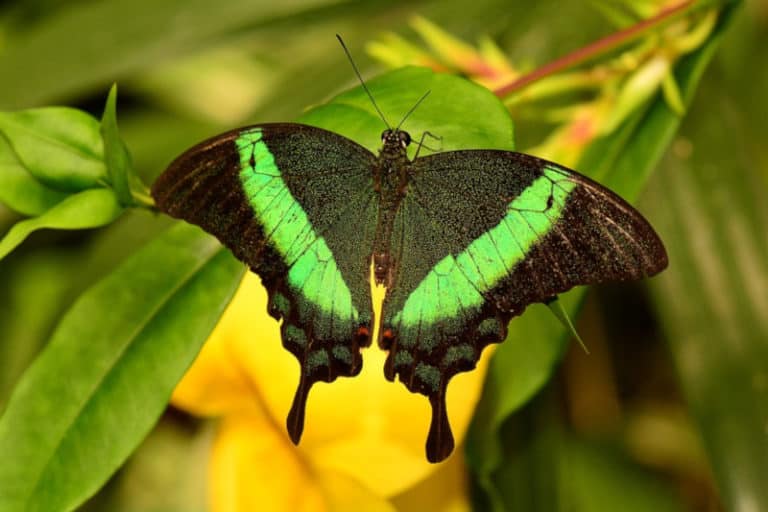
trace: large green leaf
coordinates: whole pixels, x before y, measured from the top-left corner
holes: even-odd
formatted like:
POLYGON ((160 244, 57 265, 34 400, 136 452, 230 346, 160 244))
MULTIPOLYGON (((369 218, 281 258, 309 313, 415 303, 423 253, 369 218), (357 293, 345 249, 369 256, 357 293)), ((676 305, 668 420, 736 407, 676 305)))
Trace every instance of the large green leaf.
POLYGON ((24 258, 11 258, 3 261, 4 268, 0 275, 0 285, 3 306, 0 310, 0 372, 0 415, 4 409, 15 384, 42 348, 50 335, 58 316, 62 314, 70 300, 71 279, 75 277, 70 269, 83 263, 82 258, 70 247, 47 248, 26 254, 24 258))
POLYGON ((0 465, 0 510, 72 510, 98 489, 140 442, 164 410, 172 390, 194 358, 234 292, 244 268, 214 240, 193 227, 180 223, 124 262, 117 270, 86 292, 63 318, 47 347, 20 380, 0 421, 0 454, 13 463, 0 465))
MULTIPOLYGON (((661 235, 666 239, 671 263, 669 271, 654 282, 651 288, 685 396, 696 421, 726 510, 744 512, 768 509, 768 435, 768 237, 768 177, 759 157, 767 137, 766 128, 745 123, 753 109, 766 109, 766 98, 744 95, 742 87, 756 86, 736 83, 733 90, 726 90, 723 78, 714 74, 707 98, 712 98, 683 129, 683 138, 667 158, 663 170, 652 183, 646 202, 661 235)), ((765 86, 768 76, 763 69, 752 78, 765 86)))
MULTIPOLYGON (((482 488, 489 496, 495 508, 504 509, 504 500, 492 475, 501 462, 499 430, 504 421, 518 408, 533 396, 550 378, 568 340, 565 331, 544 308, 532 307, 523 317, 512 321, 508 338, 497 351, 490 366, 483 397, 469 434, 467 447, 468 461, 482 488)), ((660 93, 646 109, 632 116, 617 132, 596 141, 583 156, 576 167, 582 172, 593 177, 630 201, 635 201, 648 178, 680 124, 681 118, 670 109, 660 93)), ((717 27, 703 46, 680 61, 674 71, 686 105, 691 102, 702 73, 710 59, 730 18, 733 7, 727 7, 721 16, 717 27)), ((575 314, 585 289, 576 289, 563 296, 564 308, 571 314, 575 314)))
MULTIPOLYGON (((513 126, 509 115, 500 101, 487 90, 466 80, 449 75, 436 73, 426 68, 406 67, 372 79, 367 84, 390 126, 396 126, 425 92, 431 91, 429 95, 404 122, 402 128, 410 133, 414 141, 418 141, 425 130, 443 139, 439 141, 427 136, 425 144, 443 150, 474 149, 513 149, 513 126)), ((334 131, 354 140, 377 153, 381 146, 381 133, 387 127, 377 113, 371 101, 360 86, 333 98, 328 104, 314 108, 301 117, 299 121, 334 131)), ((413 155, 416 144, 412 144, 409 149, 413 155)), ((422 155, 429 151, 422 148, 422 155)))

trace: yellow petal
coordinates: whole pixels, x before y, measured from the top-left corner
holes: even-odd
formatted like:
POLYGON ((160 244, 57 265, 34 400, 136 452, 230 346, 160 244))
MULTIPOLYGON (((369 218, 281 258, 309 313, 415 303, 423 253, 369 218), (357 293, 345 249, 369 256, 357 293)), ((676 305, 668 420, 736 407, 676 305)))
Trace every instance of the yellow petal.
POLYGON ((240 331, 241 327, 237 321, 239 312, 237 298, 245 286, 242 282, 240 288, 231 306, 227 309, 191 367, 177 386, 171 398, 172 404, 193 414, 204 416, 217 416, 243 409, 253 409, 258 403, 254 401, 252 385, 249 381, 249 377, 235 359, 231 346, 233 339, 239 339, 242 335, 240 331))
MULTIPOLYGON (((257 276, 248 274, 209 343, 175 395, 175 403, 182 404, 189 410, 224 410, 223 404, 229 407, 227 414, 243 414, 236 394, 244 394, 246 403, 258 404, 264 412, 270 434, 257 435, 321 472, 344 476, 384 497, 399 494, 423 480, 440 467, 426 462, 424 447, 430 421, 430 406, 425 396, 411 394, 402 384, 387 382, 382 374, 386 353, 374 347, 364 351, 364 363, 362 373, 354 378, 341 378, 331 384, 319 383, 313 387, 308 403, 304 435, 298 450, 291 445, 285 430, 285 420, 299 377, 298 362, 281 345, 278 323, 266 315, 267 296, 257 276), (203 404, 193 403, 196 398, 203 404)), ((487 350, 476 371, 457 375, 448 388, 447 405, 457 444, 463 439, 481 390, 489 355, 487 350)), ((265 449, 261 449, 264 458, 251 460, 252 469, 275 465, 265 449)), ((239 421, 228 417, 227 422, 239 421)))
POLYGON ((251 394, 257 394, 259 401, 281 427, 287 441, 284 425, 300 376, 299 365, 295 357, 282 346, 279 323, 267 314, 267 294, 258 277, 252 273, 248 273, 227 311, 233 335, 227 339, 228 348, 240 370, 247 378, 251 386, 251 394))
MULTIPOLYGON (((364 350, 363 372, 353 378, 340 378, 331 384, 319 383, 313 387, 308 401, 305 428, 299 449, 316 465, 354 476, 365 486, 375 490, 383 496, 398 494, 435 471, 436 467, 426 461, 424 447, 430 421, 430 407, 426 397, 410 393, 401 383, 390 383, 382 376, 386 353, 374 347, 364 350)), ((287 441, 284 423, 299 377, 298 362, 281 346, 278 324, 266 315, 267 296, 257 277, 251 274, 246 278, 228 312, 240 326, 230 341, 235 358, 252 380, 261 400, 280 428, 279 434, 287 441)), ((481 390, 488 354, 484 354, 476 371, 457 375, 448 388, 447 404, 457 443, 463 439, 481 390)))
POLYGON ((457 446, 457 453, 436 469, 431 475, 403 493, 393 498, 392 502, 399 512, 418 512, 428 510, 434 510, 442 512, 468 512, 471 508, 468 498, 468 486, 466 468, 463 453, 463 446, 457 446))
MULTIPOLYGON (((398 494, 425 478, 440 466, 426 462, 425 443, 431 416, 430 402, 423 396, 410 393, 401 383, 390 383, 384 379, 382 369, 386 354, 376 348, 366 351, 363 371, 354 379, 343 379, 331 385, 318 385, 311 398, 307 416, 306 446, 302 443, 302 447, 316 464, 357 475, 362 482, 387 496, 398 494)), ((462 442, 481 390, 487 356, 485 355, 477 372, 457 375, 448 387, 447 404, 450 419, 457 442, 462 442)))
POLYGON ((214 444, 210 470, 210 500, 212 512, 273 511, 307 511, 350 512, 362 510, 374 512, 396 512, 395 508, 385 499, 349 475, 324 468, 315 468, 299 455, 298 451, 282 436, 277 435, 276 428, 262 417, 238 415, 223 420, 214 444))
POLYGON ((234 415, 223 420, 214 443, 210 467, 210 500, 212 512, 275 511, 326 511, 326 501, 311 468, 296 456, 296 450, 287 438, 279 435, 274 425, 270 425, 267 418, 244 415, 234 415))
POLYGON ((346 474, 319 468, 316 475, 325 497, 328 510, 335 512, 357 512, 361 511, 372 512, 399 512, 396 508, 388 501, 373 491, 363 486, 354 478, 346 474))

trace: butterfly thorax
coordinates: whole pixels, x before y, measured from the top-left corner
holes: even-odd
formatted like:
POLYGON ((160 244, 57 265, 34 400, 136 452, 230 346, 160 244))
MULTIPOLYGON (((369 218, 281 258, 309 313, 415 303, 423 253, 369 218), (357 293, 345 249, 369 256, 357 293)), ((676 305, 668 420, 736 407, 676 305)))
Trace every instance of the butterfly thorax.
POLYGON ((407 132, 395 129, 388 129, 382 133, 382 140, 383 144, 373 170, 374 176, 374 187, 379 196, 379 214, 373 251, 374 274, 377 284, 389 285, 391 281, 391 270, 395 266, 389 251, 391 237, 396 213, 402 199, 405 195, 407 190, 410 163, 406 150, 411 141, 410 136, 407 132))

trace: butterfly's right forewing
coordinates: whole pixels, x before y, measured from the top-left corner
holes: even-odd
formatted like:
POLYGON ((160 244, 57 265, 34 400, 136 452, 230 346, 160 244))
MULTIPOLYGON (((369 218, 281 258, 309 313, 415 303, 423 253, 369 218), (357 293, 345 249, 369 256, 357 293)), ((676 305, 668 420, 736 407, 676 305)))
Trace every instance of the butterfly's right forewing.
POLYGON ((302 432, 305 402, 311 385, 318 380, 329 382, 340 376, 357 375, 362 365, 360 347, 369 344, 373 317, 368 279, 370 253, 378 211, 371 174, 374 155, 354 142, 331 132, 300 124, 265 124, 236 130, 202 143, 180 156, 153 185, 152 193, 160 210, 201 227, 214 235, 261 278, 270 296, 269 313, 282 320, 282 343, 300 360, 301 379, 288 420, 288 430, 296 443, 302 432))

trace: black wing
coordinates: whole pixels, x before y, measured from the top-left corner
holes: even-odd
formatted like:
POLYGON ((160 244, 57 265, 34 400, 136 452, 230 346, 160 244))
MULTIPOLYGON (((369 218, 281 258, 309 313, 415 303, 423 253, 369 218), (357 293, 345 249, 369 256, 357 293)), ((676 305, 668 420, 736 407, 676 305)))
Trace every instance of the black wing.
POLYGON ((545 301, 577 285, 637 279, 657 273, 667 266, 667 256, 661 241, 642 215, 614 193, 576 172, 531 156, 513 152, 477 150, 440 153, 415 160, 412 165, 408 190, 396 217, 391 253, 399 265, 385 300, 380 345, 390 350, 384 373, 392 380, 397 374, 410 390, 428 395, 434 411, 426 452, 430 461, 442 460, 452 451, 453 441, 445 409, 445 389, 453 374, 473 369, 485 344, 504 341, 509 318, 522 313, 528 304, 545 301))
POLYGON ((297 357, 301 365, 301 379, 288 420, 288 430, 295 443, 302 434, 306 398, 312 384, 319 380, 330 382, 338 376, 353 376, 360 372, 362 363, 360 348, 369 344, 373 318, 369 284, 369 259, 378 211, 371 174, 374 155, 349 139, 325 130, 300 124, 264 124, 239 129, 215 137, 192 148, 175 160, 153 185, 152 194, 159 209, 173 216, 198 225, 215 236, 260 277, 269 294, 269 313, 277 319, 283 318, 281 329, 283 345, 297 357))

